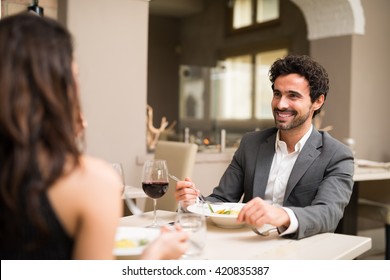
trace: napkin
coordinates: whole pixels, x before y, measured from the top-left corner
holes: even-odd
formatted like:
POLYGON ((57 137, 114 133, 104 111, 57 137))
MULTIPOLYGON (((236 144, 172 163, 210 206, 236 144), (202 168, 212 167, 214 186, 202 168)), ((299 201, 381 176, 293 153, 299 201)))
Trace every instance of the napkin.
POLYGON ((371 167, 386 168, 390 168, 390 162, 379 162, 367 160, 361 159, 355 159, 355 163, 360 167, 371 167))

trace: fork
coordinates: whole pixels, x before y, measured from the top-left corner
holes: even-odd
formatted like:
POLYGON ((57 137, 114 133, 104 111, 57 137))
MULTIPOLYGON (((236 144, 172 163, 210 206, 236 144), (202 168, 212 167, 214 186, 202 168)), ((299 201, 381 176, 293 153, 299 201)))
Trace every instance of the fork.
MULTIPOLYGON (((168 174, 169 177, 177 182, 181 181, 183 180, 181 180, 175 176, 171 174, 168 174)), ((205 198, 199 191, 198 199, 199 197, 200 201, 207 203, 205 198)))
POLYGON ((278 229, 275 227, 273 227, 263 231, 259 231, 258 228, 254 227, 251 227, 253 232, 254 232, 258 235, 263 236, 269 236, 270 232, 276 230, 278 229))
MULTIPOLYGON (((207 204, 209 209, 211 213, 215 213, 213 207, 212 209, 211 203, 216 204, 222 204, 222 202, 213 202, 207 201, 203 195, 202 195, 198 189, 196 190, 199 191, 198 198, 201 202, 207 204)), ((183 180, 181 180, 175 176, 171 174, 168 174, 169 177, 177 182, 181 181, 183 180)))

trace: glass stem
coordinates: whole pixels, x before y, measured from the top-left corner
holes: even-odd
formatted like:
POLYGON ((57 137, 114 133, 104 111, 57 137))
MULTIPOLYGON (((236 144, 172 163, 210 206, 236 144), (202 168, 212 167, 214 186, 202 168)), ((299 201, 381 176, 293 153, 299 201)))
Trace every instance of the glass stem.
POLYGON ((157 218, 156 213, 157 199, 153 199, 154 211, 154 216, 153 225, 157 225, 157 218))

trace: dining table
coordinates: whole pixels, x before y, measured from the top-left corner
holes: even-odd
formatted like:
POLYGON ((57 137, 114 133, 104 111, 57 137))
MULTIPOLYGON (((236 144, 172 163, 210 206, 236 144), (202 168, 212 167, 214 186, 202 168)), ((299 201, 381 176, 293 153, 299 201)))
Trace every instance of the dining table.
POLYGON ((353 178, 354 182, 353 189, 349 204, 347 206, 344 211, 344 214, 335 232, 338 233, 353 235, 357 235, 358 229, 358 210, 359 190, 364 182, 374 182, 385 181, 389 183, 384 185, 389 187, 388 191, 390 192, 390 163, 384 163, 365 160, 355 160, 355 170, 353 178))
MULTIPOLYGON (((347 206, 344 211, 344 215, 338 225, 335 232, 338 233, 352 235, 357 235, 358 227, 358 209, 359 189, 363 182, 387 181, 390 193, 390 167, 389 163, 384 163, 372 161, 357 159, 355 162, 355 170, 353 178, 354 182, 353 189, 349 204, 347 206)), ((148 198, 141 188, 133 186, 126 186, 125 191, 128 197, 134 199, 134 200, 148 198)))
MULTIPOLYGON (((200 255, 192 258, 202 260, 255 260, 259 259, 268 260, 325 260, 352 259, 356 258, 371 248, 371 238, 333 233, 324 233, 304 238, 299 240, 282 237, 275 231, 266 236, 262 236, 255 234, 249 226, 245 225, 238 228, 223 228, 216 225, 207 217, 207 229, 205 247, 200 255)), ((120 218, 119 226, 124 227, 146 227, 153 221, 153 211, 138 215, 131 215, 120 218)), ((171 226, 175 220, 177 213, 163 210, 157 210, 157 215, 160 225, 164 225, 171 226)))

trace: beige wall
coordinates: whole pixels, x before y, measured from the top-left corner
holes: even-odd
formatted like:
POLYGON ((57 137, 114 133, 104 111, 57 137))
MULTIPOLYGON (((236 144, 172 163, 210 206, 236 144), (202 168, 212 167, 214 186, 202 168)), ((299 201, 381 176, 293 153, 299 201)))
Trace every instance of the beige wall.
POLYGON ((390 1, 384 0, 371 1, 367 0, 361 0, 365 18, 365 35, 352 35, 313 40, 310 44, 310 54, 323 64, 329 72, 331 83, 331 89, 325 109, 326 113, 324 125, 334 125, 334 129, 330 133, 341 141, 348 136, 356 140, 356 157, 378 161, 390 161, 390 151, 389 147, 390 135, 389 115, 390 95, 387 91, 388 69, 390 62, 390 56, 388 51, 390 47, 390 39, 388 28, 390 21, 388 14, 390 10, 390 1))
POLYGON ((136 186, 140 186, 140 167, 136 165, 136 156, 146 154, 145 126, 146 120, 146 76, 147 50, 148 0, 114 0, 110 1, 100 0, 67 0, 66 22, 75 39, 76 57, 80 70, 81 95, 84 112, 88 122, 87 135, 87 153, 97 156, 111 162, 123 162, 127 183, 136 186))
POLYGON ((351 79, 351 49, 352 45, 351 40, 351 36, 342 36, 340 37, 335 37, 315 40, 311 41, 310 55, 314 57, 317 61, 323 65, 329 74, 330 84, 330 88, 324 108, 325 116, 322 127, 330 125, 334 127, 329 133, 336 138, 341 140, 350 136, 350 121, 351 79))
POLYGON ((390 21, 389 13, 390 9, 390 1, 386 0, 361 0, 363 6, 366 19, 366 32, 364 36, 360 36, 354 35, 353 40, 351 74, 352 81, 351 86, 351 136, 356 139, 357 156, 363 158, 381 161, 390 161, 390 96, 388 88, 389 83, 390 47, 390 35, 389 31, 390 21))

